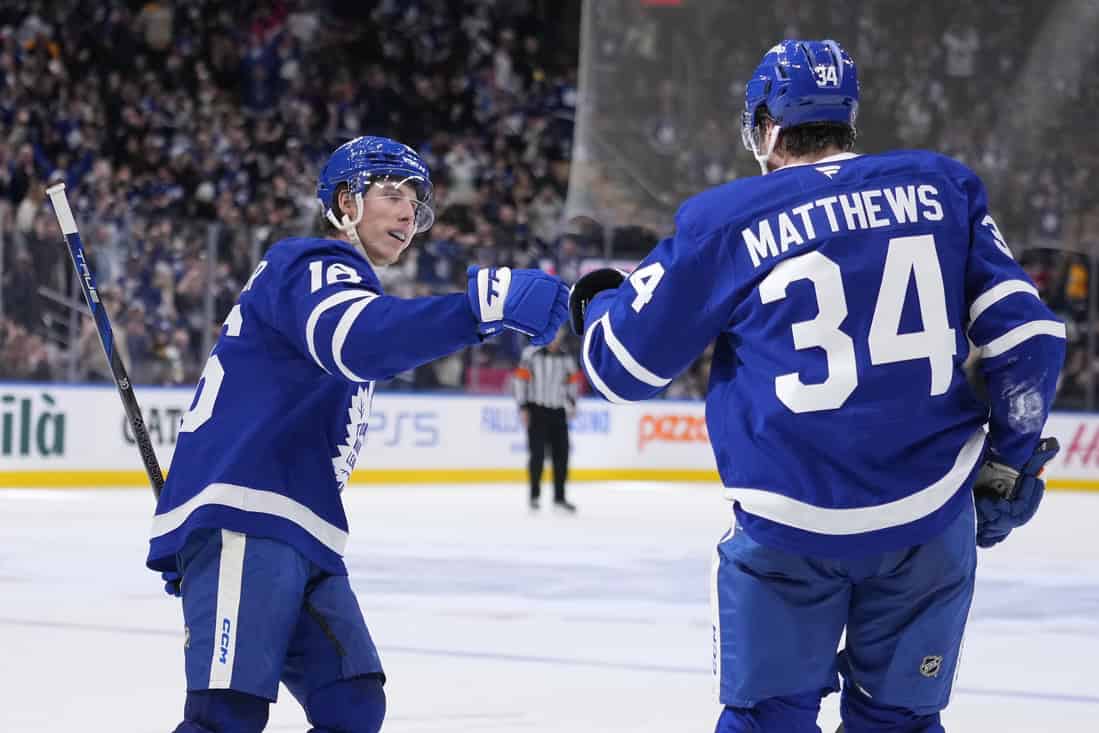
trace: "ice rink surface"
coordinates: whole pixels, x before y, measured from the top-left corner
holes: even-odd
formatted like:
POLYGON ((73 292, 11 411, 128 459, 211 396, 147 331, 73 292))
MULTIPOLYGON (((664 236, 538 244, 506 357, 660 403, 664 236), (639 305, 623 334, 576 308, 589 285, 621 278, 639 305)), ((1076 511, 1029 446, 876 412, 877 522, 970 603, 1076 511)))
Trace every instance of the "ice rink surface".
MULTIPOLYGON (((709 570, 712 547, 728 524, 729 509, 716 487, 596 483, 571 487, 579 515, 530 514, 521 486, 351 487, 345 494, 353 530, 348 555, 355 588, 389 676, 386 733, 452 731, 710 733, 718 711, 710 674, 709 570)), ((143 568, 152 502, 149 491, 133 490, 0 491, 0 732, 168 732, 179 722, 183 697, 183 631, 179 604, 162 593, 159 578, 143 568)), ((1099 494, 1050 493, 1035 521, 994 550, 981 552, 978 588, 954 699, 944 718, 949 731, 988 732, 1099 732, 1099 494)), ((270 731, 306 731, 305 718, 285 689, 271 715, 270 731)), ((819 722, 826 733, 838 723, 838 695, 826 698, 819 722)))

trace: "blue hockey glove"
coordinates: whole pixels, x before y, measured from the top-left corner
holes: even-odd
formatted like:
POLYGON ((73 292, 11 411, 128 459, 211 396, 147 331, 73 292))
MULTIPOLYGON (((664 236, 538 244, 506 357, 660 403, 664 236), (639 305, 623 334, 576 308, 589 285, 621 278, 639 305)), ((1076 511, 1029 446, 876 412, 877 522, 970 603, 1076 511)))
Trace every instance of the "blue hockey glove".
POLYGON ((570 327, 577 336, 583 336, 584 332, 586 311, 592 299, 599 293, 605 290, 617 288, 628 277, 622 271, 614 268, 601 268, 587 273, 577 280, 569 292, 570 327))
POLYGON ((481 268, 472 266, 467 269, 468 295, 473 311, 479 322, 478 331, 483 336, 493 335, 506 328, 529 335, 533 345, 544 345, 552 341, 568 314, 568 289, 559 279, 537 269, 481 268))
POLYGON ((178 572, 172 571, 166 571, 161 574, 162 578, 165 582, 164 589, 169 596, 181 597, 181 576, 178 572))
POLYGON ((1060 443, 1054 438, 1042 438, 1032 456, 1019 472, 993 460, 986 460, 979 472, 974 487, 977 516, 977 546, 984 548, 992 547, 1005 539, 1012 530, 1023 525, 1033 517, 1037 510, 1045 490, 1045 484, 1040 476, 1045 465, 1057 455, 1060 443))

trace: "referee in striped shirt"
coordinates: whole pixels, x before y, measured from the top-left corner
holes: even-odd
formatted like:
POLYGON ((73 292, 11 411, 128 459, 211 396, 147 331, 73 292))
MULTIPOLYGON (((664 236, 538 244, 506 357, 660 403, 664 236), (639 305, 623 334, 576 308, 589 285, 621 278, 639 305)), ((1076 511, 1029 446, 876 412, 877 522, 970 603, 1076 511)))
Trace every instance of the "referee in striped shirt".
POLYGON ((568 512, 576 512, 576 507, 566 500, 565 491, 569 452, 568 421, 574 414, 581 375, 574 357, 562 347, 568 329, 562 327, 552 342, 544 347, 529 346, 523 351, 513 382, 521 420, 527 429, 529 454, 530 506, 533 511, 539 508, 541 479, 546 445, 550 446, 554 478, 554 506, 568 512))

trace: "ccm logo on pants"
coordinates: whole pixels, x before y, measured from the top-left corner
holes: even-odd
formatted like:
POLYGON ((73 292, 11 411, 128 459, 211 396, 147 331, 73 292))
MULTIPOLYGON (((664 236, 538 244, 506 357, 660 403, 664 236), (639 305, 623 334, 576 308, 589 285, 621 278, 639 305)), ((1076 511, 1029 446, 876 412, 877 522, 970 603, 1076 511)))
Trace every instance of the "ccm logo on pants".
POLYGON ((221 625, 222 632, 220 638, 220 645, 219 649, 220 653, 218 660, 220 664, 226 664, 229 652, 230 638, 230 633, 232 626, 231 622, 229 618, 224 618, 221 625))

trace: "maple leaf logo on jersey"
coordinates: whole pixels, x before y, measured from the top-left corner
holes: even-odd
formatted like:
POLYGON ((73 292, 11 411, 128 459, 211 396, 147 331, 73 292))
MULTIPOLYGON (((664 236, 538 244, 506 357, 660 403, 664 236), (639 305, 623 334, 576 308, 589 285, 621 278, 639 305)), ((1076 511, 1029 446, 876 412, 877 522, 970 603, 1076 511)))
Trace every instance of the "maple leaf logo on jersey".
POLYGON ((352 397, 348 412, 348 423, 346 427, 346 442, 339 447, 339 453, 332 460, 339 491, 343 491, 355 467, 359 453, 366 437, 375 383, 371 382, 366 386, 359 387, 352 397))

